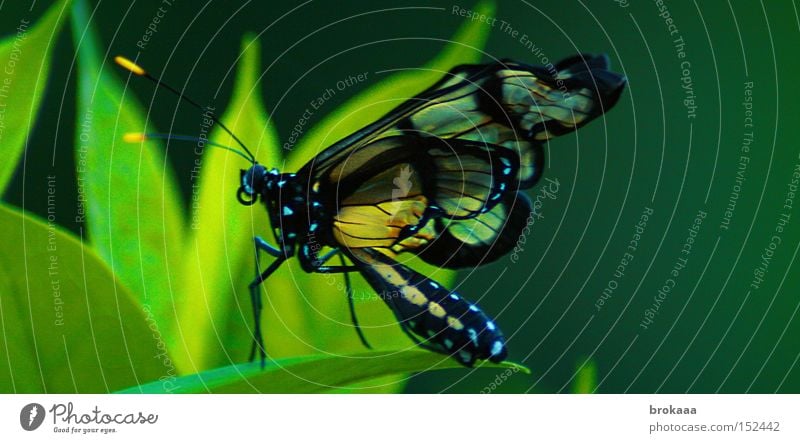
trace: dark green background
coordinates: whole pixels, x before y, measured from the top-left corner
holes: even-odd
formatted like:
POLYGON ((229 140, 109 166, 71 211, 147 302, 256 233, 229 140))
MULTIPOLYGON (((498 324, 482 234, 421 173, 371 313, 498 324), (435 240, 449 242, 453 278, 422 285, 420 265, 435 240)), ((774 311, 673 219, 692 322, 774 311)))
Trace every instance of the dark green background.
MULTIPOLYGON (((791 1, 671 1, 667 5, 685 43, 697 105, 696 118, 688 119, 682 100, 680 61, 655 1, 633 3, 511 0, 499 2, 497 16, 531 38, 552 61, 580 52, 608 53, 615 69, 627 75, 630 85, 613 111, 575 134, 551 142, 546 175, 561 182, 557 199, 547 201, 517 264, 508 258, 461 275, 461 292, 479 300, 508 334, 511 358, 532 368, 534 376, 515 375, 496 392, 569 392, 576 369, 587 357, 595 361, 600 392, 800 392, 798 307, 800 279, 794 262, 800 237, 800 213, 795 209, 759 290, 748 287, 774 230, 800 150, 798 143, 797 45, 800 25, 791 1), (744 82, 753 82, 754 139, 742 190, 728 231, 719 228, 735 179, 744 131, 744 82), (649 330, 637 326, 671 271, 698 210, 708 212, 688 261, 649 330), (641 244, 615 292, 599 313, 593 306, 616 268, 645 206, 655 209, 641 244)), ((223 110, 232 86, 231 70, 244 32, 262 33, 265 102, 284 139, 311 100, 342 77, 367 71, 421 66, 444 45, 429 38, 448 39, 464 20, 450 13, 453 2, 433 2, 444 9, 379 9, 430 6, 431 2, 312 2, 277 21, 297 4, 286 2, 192 2, 176 0, 140 60, 171 83, 186 88, 199 103, 215 102, 223 110), (299 82, 293 82, 320 63, 299 82)), ((73 161, 75 76, 69 76, 75 50, 65 28, 54 55, 54 71, 27 156, 26 194, 43 197, 22 199, 23 169, 19 171, 4 200, 44 214, 46 175, 55 171, 61 181, 74 180, 73 161)), ((136 44, 161 2, 96 2, 95 22, 112 54, 137 55, 136 44)), ((154 94, 148 82, 134 82, 131 86, 144 104, 154 100, 150 115, 157 128, 186 133, 197 129, 196 115, 164 93, 154 94)), ((413 376, 408 392, 478 392, 497 375, 492 371, 449 371, 413 376)), ((539 58, 495 26, 486 49, 491 55, 539 64, 539 58)), ((6 2, 0 20, 0 29, 10 32, 23 17, 37 18, 49 4, 40 0, 30 15, 27 2, 6 2)), ((174 149, 169 156, 188 195, 190 155, 174 149)), ((373 83, 368 82, 335 95, 327 110, 373 83)), ((74 213, 62 212, 59 220, 73 220, 74 213)))

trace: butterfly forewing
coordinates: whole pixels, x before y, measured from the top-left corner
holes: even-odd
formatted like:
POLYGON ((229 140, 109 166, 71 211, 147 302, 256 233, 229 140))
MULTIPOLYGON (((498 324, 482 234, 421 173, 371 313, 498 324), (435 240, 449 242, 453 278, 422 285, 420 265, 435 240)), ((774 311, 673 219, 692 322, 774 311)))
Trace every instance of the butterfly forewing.
POLYGON ((355 150, 383 138, 404 134, 476 141, 503 147, 513 151, 519 159, 519 178, 524 187, 532 186, 541 175, 542 163, 541 143, 555 136, 571 132, 600 115, 617 101, 625 82, 623 77, 608 70, 608 59, 604 56, 581 55, 560 62, 551 70, 510 61, 503 61, 485 65, 465 65, 454 68, 439 83, 405 102, 379 120, 328 148, 306 167, 318 171, 326 170, 333 164, 341 163, 355 150))

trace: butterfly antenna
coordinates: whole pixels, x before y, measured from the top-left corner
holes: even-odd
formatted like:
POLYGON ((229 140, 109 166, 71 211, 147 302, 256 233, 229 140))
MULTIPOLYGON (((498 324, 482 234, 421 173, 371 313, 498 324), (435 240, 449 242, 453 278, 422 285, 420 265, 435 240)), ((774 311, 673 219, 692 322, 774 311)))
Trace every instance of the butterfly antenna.
MULTIPOLYGON (((137 64, 127 58, 120 56, 116 56, 114 60, 116 64, 136 75, 144 77, 151 81, 158 86, 163 88, 171 92, 182 100, 208 115, 212 121, 217 124, 236 141, 238 145, 242 147, 249 157, 244 157, 253 164, 257 163, 255 157, 240 139, 229 129, 211 112, 173 87, 154 77, 137 64)), ((173 138, 179 140, 186 140, 185 136, 169 136, 167 137, 149 137, 152 138, 173 138)), ((213 146, 225 148, 234 152, 240 153, 229 147, 213 144, 213 146)), ((139 134, 147 136, 150 135, 155 136, 164 134, 139 134)))
POLYGON ((195 136, 157 133, 127 133, 123 135, 123 141, 130 143, 138 143, 150 139, 155 139, 172 140, 192 142, 203 142, 206 146, 214 147, 230 151, 240 156, 249 162, 255 163, 251 158, 241 151, 226 145, 214 142, 207 139, 202 139, 195 136))

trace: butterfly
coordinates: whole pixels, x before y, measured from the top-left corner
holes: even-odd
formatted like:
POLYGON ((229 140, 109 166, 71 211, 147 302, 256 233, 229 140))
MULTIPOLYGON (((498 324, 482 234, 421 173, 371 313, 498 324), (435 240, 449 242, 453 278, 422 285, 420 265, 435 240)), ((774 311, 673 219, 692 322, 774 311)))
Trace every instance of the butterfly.
MULTIPOLYGON (((242 205, 265 204, 276 245, 256 235, 256 275, 249 287, 255 318, 254 339, 250 357, 266 357, 260 325, 262 302, 259 286, 287 260, 295 256, 306 273, 344 273, 352 321, 362 342, 368 347, 355 315, 348 273, 359 272, 396 316, 400 328, 420 347, 451 356, 469 368, 479 359, 499 363, 507 358, 506 339, 495 321, 477 305, 401 262, 402 254, 414 254, 425 262, 447 269, 470 268, 497 260, 514 248, 532 210, 523 190, 533 187, 544 173, 544 144, 552 138, 576 130, 609 110, 618 100, 626 83, 625 77, 610 70, 607 56, 580 54, 547 66, 533 66, 510 60, 458 66, 446 73, 439 81, 370 124, 326 148, 296 172, 283 172, 260 165, 247 148, 217 118, 213 119, 236 140, 245 152, 221 145, 245 158, 251 165, 242 171, 236 197, 242 205), (272 257, 270 264, 261 267, 260 255, 272 257)), ((117 64, 164 87, 195 107, 200 106, 127 59, 116 57, 117 64)))

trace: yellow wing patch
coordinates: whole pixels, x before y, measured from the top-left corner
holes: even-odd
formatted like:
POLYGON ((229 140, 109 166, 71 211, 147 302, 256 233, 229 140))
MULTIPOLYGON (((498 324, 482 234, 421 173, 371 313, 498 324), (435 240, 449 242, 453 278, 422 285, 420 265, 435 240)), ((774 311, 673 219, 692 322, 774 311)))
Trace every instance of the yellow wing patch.
POLYGON ((422 194, 400 200, 354 206, 342 206, 334 218, 333 227, 333 234, 336 241, 343 246, 351 248, 378 247, 389 247, 393 245, 399 236, 403 227, 418 224, 427 206, 427 200, 422 194))
POLYGON ((352 248, 372 247, 376 248, 393 246, 405 226, 418 224, 428 204, 427 198, 422 194, 421 183, 410 164, 402 163, 393 166, 375 175, 362 184, 349 196, 343 199, 333 220, 333 234, 336 241, 341 245, 352 248))

